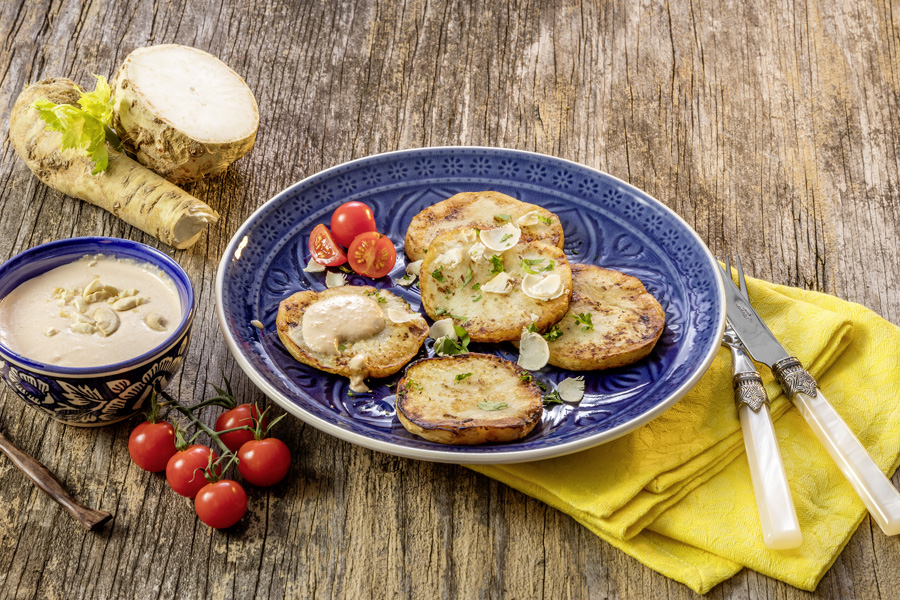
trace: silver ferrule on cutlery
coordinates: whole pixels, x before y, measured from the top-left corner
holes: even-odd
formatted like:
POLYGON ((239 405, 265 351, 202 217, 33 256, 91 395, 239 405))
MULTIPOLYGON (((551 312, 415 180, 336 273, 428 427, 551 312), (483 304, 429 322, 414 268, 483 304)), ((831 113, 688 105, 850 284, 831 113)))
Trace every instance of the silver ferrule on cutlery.
POLYGON ((740 289, 732 281, 730 260, 726 261, 725 282, 727 301, 727 317, 745 348, 753 359, 770 367, 787 395, 792 401, 851 485, 881 529, 888 535, 900 535, 900 493, 877 465, 846 423, 827 400, 813 377, 805 370, 797 359, 789 354, 751 306, 740 260, 736 259, 740 289))
POLYGON ((793 502, 769 409, 769 402, 759 374, 733 329, 728 324, 722 342, 731 350, 733 369, 733 387, 745 445, 764 543, 768 548, 779 550, 795 548, 802 544, 802 535, 793 502))

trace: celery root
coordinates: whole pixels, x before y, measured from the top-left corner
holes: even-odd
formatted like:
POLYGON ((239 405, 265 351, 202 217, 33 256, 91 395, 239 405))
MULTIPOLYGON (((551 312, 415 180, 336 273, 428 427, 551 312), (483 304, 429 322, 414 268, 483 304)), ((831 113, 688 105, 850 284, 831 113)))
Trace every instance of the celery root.
POLYGON ((258 107, 252 92, 241 77, 216 57, 199 49, 173 44, 137 48, 127 56, 112 82, 114 101, 113 124, 126 149, 136 156, 137 160, 173 183, 180 184, 217 174, 251 150, 254 144, 259 121, 258 107))
POLYGON ((52 188, 105 209, 130 224, 176 248, 187 248, 197 241, 206 225, 218 220, 218 213, 204 203, 123 154, 109 148, 109 167, 97 175, 91 175, 93 164, 83 151, 75 149, 61 150, 61 133, 45 130, 45 123, 32 104, 43 97, 56 104, 76 104, 81 94, 75 83, 67 78, 52 78, 30 85, 19 96, 11 112, 9 136, 15 150, 37 177, 52 188))

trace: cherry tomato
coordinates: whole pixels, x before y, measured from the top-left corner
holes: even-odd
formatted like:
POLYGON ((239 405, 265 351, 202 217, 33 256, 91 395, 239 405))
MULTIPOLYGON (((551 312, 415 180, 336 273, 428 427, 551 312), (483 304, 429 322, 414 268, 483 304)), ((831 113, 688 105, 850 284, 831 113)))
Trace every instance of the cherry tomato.
POLYGON ((351 268, 358 274, 372 278, 378 278, 387 275, 392 269, 396 261, 396 251, 393 244, 389 238, 377 232, 368 232, 357 236, 349 246, 347 254, 351 268))
POLYGON ((308 245, 312 256, 315 261, 325 266, 338 266, 347 262, 347 256, 334 239, 327 227, 322 224, 318 224, 313 230, 310 236, 308 245))
POLYGON ((195 510, 198 516, 205 524, 217 529, 224 529, 237 523, 247 511, 247 496, 242 486, 233 480, 224 479, 217 482, 206 484, 197 494, 195 500, 195 510))
POLYGON ((361 202, 352 201, 343 204, 336 209, 331 218, 331 231, 334 239, 342 246, 347 248, 358 235, 368 232, 373 232, 377 229, 373 211, 369 206, 361 202))
POLYGON ((264 487, 274 485, 282 480, 287 474, 291 460, 289 448, 280 440, 276 438, 265 438, 267 439, 249 441, 242 446, 238 453, 239 462, 238 467, 240 473, 247 481, 255 485, 264 487))
POLYGON ((143 470, 151 472, 157 472, 165 470, 168 461, 176 452, 174 427, 169 423, 165 421, 154 423, 146 421, 137 426, 130 435, 128 443, 128 449, 133 462, 143 470))
MULTIPOLYGON (((216 432, 237 427, 244 426, 254 427, 255 421, 258 417, 258 410, 256 406, 248 404, 242 404, 221 414, 216 420, 215 427, 216 432)), ((254 433, 251 429, 220 434, 220 440, 233 452, 237 452, 244 443, 254 439, 254 433)), ((268 419, 264 417, 262 423, 263 431, 268 424, 268 419)))
POLYGON ((195 444, 188 446, 184 451, 179 451, 169 459, 166 469, 166 477, 170 486, 176 493, 189 498, 194 498, 201 488, 207 484, 203 471, 209 464, 211 455, 213 461, 217 458, 216 454, 209 446, 195 444))

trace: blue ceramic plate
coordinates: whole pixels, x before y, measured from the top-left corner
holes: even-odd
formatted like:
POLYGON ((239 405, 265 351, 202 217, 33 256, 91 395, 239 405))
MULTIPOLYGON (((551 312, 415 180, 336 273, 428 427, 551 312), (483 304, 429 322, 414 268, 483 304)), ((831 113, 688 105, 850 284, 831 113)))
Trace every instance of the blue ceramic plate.
MULTIPOLYGON (((647 194, 609 175, 572 162, 533 153, 492 148, 446 147, 393 152, 352 161, 318 173, 288 188, 264 204, 237 230, 219 265, 216 284, 217 315, 228 345, 240 366, 260 389, 289 413, 337 437, 376 450, 410 458, 457 463, 508 463, 535 460, 570 453, 612 440, 650 421, 678 401, 703 375, 717 352, 724 326, 724 294, 714 259, 699 237, 679 216, 647 194), (300 290, 324 290, 324 274, 303 272, 309 258, 306 240, 315 225, 329 222, 332 211, 345 201, 363 201, 374 208, 379 230, 394 241, 399 259, 392 274, 374 283, 405 298, 414 309, 422 310, 418 289, 394 286, 393 281, 405 274, 404 233, 414 214, 461 191, 495 190, 551 210, 559 216, 565 232, 565 250, 570 262, 591 263, 637 276, 665 308, 666 329, 652 354, 630 367, 585 373, 586 395, 579 404, 558 404, 546 410, 541 424, 519 442, 469 447, 444 446, 408 434, 395 416, 392 384, 402 375, 368 382, 374 393, 350 396, 347 380, 296 362, 283 347, 274 328, 279 301, 300 290)), ((511 344, 472 344, 471 349, 515 360, 517 354, 511 344)), ((549 386, 575 373, 549 366, 534 375, 549 386)), ((349 284, 370 285, 372 281, 351 274, 349 284)), ((419 356, 433 355, 428 341, 419 356)))

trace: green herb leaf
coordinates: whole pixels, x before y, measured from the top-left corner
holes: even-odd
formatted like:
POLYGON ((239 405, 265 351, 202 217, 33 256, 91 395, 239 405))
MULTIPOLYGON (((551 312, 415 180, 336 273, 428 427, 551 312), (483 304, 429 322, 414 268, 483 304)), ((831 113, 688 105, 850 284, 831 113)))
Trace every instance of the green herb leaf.
POLYGON ((407 379, 405 386, 404 386, 406 390, 416 389, 414 390, 421 390, 422 388, 421 384, 420 384, 414 380, 410 379, 407 379))
POLYGON ((338 346, 338 348, 339 352, 343 353, 346 350, 347 346, 346 344, 342 343, 341 342, 338 346))
POLYGON ((557 340, 564 334, 560 329, 558 324, 554 324, 549 331, 543 334, 542 335, 546 341, 551 342, 557 340))
POLYGON ((467 286, 471 281, 473 277, 473 273, 471 267, 468 267, 465 275, 463 279, 463 288, 467 286))
POLYGON ((533 378, 531 374, 527 372, 523 372, 520 376, 520 381, 527 382, 525 383, 531 382, 533 378))
POLYGON ((558 391, 554 389, 550 392, 546 394, 542 398, 543 403, 545 406, 549 406, 562 403, 562 400, 559 395, 558 391))
POLYGON ((499 256, 495 255, 489 258, 492 265, 490 273, 495 275, 505 271, 504 269, 502 261, 499 256))
POLYGON ((442 272, 443 266, 441 266, 432 272, 432 277, 436 280, 440 282, 444 282, 445 278, 442 272))
POLYGON ((487 411, 494 411, 501 410, 508 407, 507 403, 496 401, 483 400, 483 401, 478 402, 477 406, 481 409, 487 411))
POLYGON ((483 297, 481 293, 476 293, 478 294, 473 295, 472 299, 471 299, 473 303, 476 302, 480 301, 482 298, 483 297))
POLYGON ((470 342, 470 337, 464 328, 454 324, 454 329, 458 339, 455 341, 448 337, 443 337, 435 344, 434 349, 437 354, 444 355, 451 355, 469 353, 468 345, 470 342))
POLYGON ((528 333, 529 332, 538 333, 539 331, 537 327, 535 322, 531 322, 527 328, 528 333))
POLYGON ((475 291, 477 291, 481 289, 481 285, 480 283, 476 283, 472 286, 472 290, 475 291))
POLYGON ((471 371, 466 373, 461 373, 456 375, 455 378, 456 382, 462 381, 471 376, 472 375, 471 371))
POLYGON ((545 259, 542 258, 538 259, 522 259, 521 266, 523 270, 527 273, 532 274, 537 274, 544 269, 532 269, 533 266, 543 263, 545 259))
POLYGON ((507 222, 511 221, 511 215, 507 214, 496 214, 493 216, 495 220, 502 222, 507 222))
POLYGON ((505 242, 511 238, 512 238, 512 234, 511 234, 508 233, 503 235, 500 241, 501 243, 505 242))
POLYGON ((118 139, 109 127, 112 115, 112 102, 110 96, 110 87, 103 76, 95 76, 97 80, 96 89, 92 92, 82 92, 78 102, 81 108, 68 104, 57 105, 45 99, 38 100, 32 104, 46 124, 47 130, 61 132, 61 149, 82 149, 95 164, 92 174, 97 174, 107 169, 109 157, 106 145, 108 134, 112 134, 111 143, 115 146, 120 145, 118 139))
POLYGON ((450 314, 447 308, 443 307, 438 307, 435 311, 435 316, 445 316, 453 319, 466 320, 468 319, 466 317, 450 314))
POLYGON ((552 218, 538 215, 537 218, 539 221, 547 225, 551 225, 552 221, 552 218))
POLYGON ((582 325, 582 331, 593 331, 594 328, 592 322, 592 313, 582 313, 577 315, 570 315, 575 319, 576 323, 582 325))

